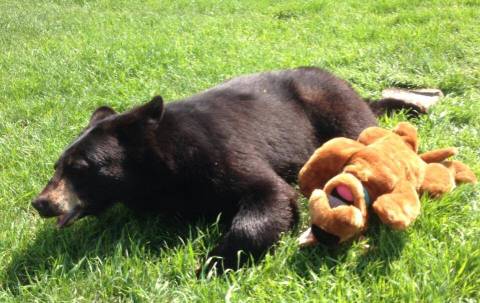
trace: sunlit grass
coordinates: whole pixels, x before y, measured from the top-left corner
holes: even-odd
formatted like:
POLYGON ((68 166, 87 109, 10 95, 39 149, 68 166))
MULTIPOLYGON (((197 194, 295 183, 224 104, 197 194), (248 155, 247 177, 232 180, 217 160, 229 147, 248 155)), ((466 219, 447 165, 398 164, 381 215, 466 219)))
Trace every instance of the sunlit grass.
MULTIPOLYGON (((118 110, 124 110, 158 93, 169 101, 190 95, 237 75, 259 71, 309 65, 323 67, 346 79, 366 98, 378 98, 382 89, 389 87, 434 87, 442 89, 447 97, 427 115, 414 122, 420 129, 422 151, 450 145, 460 147, 459 159, 469 164, 480 176, 480 34, 480 2, 473 1, 157 1, 0 1, 0 302, 26 302, 35 301, 58 302, 82 301, 205 302, 229 301, 240 302, 316 302, 320 301, 361 302, 406 301, 417 302, 478 301, 480 297, 480 209, 478 188, 463 186, 438 200, 422 198, 423 214, 407 232, 393 232, 382 226, 372 226, 364 240, 333 251, 319 248, 300 251, 295 242, 298 230, 284 236, 274 255, 270 255, 257 265, 217 278, 197 280, 194 274, 198 261, 216 242, 221 232, 214 223, 205 222, 189 225, 167 218, 137 218, 119 206, 100 218, 88 218, 65 230, 56 230, 52 221, 40 219, 29 203, 51 175, 53 163, 63 149, 85 125, 92 111, 99 105, 109 104, 118 110), (372 247, 368 252, 364 248, 365 241, 372 247)), ((300 229, 308 224, 306 201, 302 198, 302 221, 300 229)), ((382 118, 382 125, 389 127, 406 117, 382 118)))

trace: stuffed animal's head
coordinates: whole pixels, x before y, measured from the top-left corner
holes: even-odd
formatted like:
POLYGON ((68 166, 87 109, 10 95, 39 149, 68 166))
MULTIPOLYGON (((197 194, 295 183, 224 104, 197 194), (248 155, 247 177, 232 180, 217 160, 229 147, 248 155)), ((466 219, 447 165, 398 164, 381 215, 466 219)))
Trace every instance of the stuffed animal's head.
MULTIPOLYGON (((376 127, 365 129, 356 141, 346 138, 336 138, 327 142, 314 153, 301 170, 299 176, 299 183, 302 193, 309 198, 311 222, 312 227, 303 234, 299 240, 301 245, 306 246, 320 242, 327 244, 344 242, 352 238, 364 230, 367 224, 367 210, 374 199, 386 194, 393 193, 396 189, 397 184, 409 183, 404 188, 411 186, 412 190, 416 196, 415 189, 419 187, 423 173, 422 161, 417 154, 418 142, 416 130, 413 126, 407 123, 401 123, 392 131, 376 127)), ((373 205, 373 209, 385 223, 400 228, 407 226, 418 213, 418 205, 414 205, 408 215, 402 216, 409 208, 397 207, 388 201, 385 208, 383 203, 373 205)), ((413 203, 418 202, 418 196, 413 203)))

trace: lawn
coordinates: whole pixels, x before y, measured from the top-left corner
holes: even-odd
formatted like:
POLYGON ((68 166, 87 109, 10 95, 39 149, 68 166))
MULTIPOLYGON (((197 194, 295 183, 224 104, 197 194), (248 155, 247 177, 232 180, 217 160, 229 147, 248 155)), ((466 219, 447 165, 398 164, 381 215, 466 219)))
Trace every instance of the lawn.
MULTIPOLYGON (((122 111, 143 102, 155 94, 161 94, 165 100, 175 100, 205 89, 233 76, 260 71, 307 65, 323 67, 348 80, 364 98, 379 98, 382 89, 390 87, 434 87, 442 89, 446 96, 429 114, 413 121, 420 129, 422 150, 452 145, 460 148, 458 159, 468 163, 480 177, 480 2, 476 0, 454 1, 388 0, 374 1, 118 1, 59 0, 27 1, 0 0, 0 302, 220 302, 370 302, 391 301, 430 302, 476 302, 480 300, 480 191, 478 187, 464 186, 438 200, 422 197, 422 216, 406 232, 394 232, 382 226, 374 225, 363 240, 331 250, 320 247, 300 251, 295 243, 296 236, 308 223, 305 199, 301 199, 302 219, 299 229, 284 236, 276 251, 254 266, 209 279, 196 279, 194 271, 198 261, 216 242, 222 231, 214 222, 200 222, 188 225, 171 218, 138 218, 119 206, 98 218, 87 218, 64 230, 57 230, 54 220, 41 220, 29 203, 51 176, 54 162, 65 146, 80 132, 95 107, 106 104, 122 111), (372 247, 368 252, 363 247, 367 243, 372 247)), ((400 114, 390 118, 383 117, 380 123, 388 128, 406 117, 400 114)))

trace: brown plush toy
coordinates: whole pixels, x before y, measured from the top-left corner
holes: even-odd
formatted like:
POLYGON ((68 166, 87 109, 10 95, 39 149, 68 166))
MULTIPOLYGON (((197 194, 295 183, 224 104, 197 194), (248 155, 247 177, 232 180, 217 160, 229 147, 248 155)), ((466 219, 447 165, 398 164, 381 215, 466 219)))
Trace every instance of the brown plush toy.
POLYGON ((309 200, 311 227, 299 237, 300 246, 308 246, 321 242, 325 244, 339 243, 352 238, 365 230, 371 208, 378 216, 382 222, 395 229, 402 230, 409 226, 420 213, 419 193, 427 193, 435 197, 450 191, 459 183, 476 183, 476 176, 466 165, 458 161, 444 160, 458 152, 455 148, 445 148, 417 155, 418 141, 416 128, 408 123, 399 123, 393 132, 377 127, 368 128, 361 133, 357 141, 345 138, 336 138, 327 142, 314 153, 299 173, 299 184, 302 192, 309 200))

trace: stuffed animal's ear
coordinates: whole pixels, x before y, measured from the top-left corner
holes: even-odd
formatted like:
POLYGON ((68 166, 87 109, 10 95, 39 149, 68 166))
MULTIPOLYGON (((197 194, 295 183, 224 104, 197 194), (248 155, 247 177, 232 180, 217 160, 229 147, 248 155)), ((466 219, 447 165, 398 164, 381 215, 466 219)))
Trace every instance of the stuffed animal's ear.
POLYGON ((407 122, 401 122, 394 128, 393 132, 400 136, 415 152, 418 152, 418 140, 417 131, 415 127, 409 123, 407 122))
POLYGON ((103 119, 109 116, 116 114, 116 112, 111 108, 107 106, 103 106, 98 108, 92 113, 89 123, 89 127, 90 126, 103 119))
POLYGON ((324 145, 317 149, 300 171, 299 176, 299 185, 301 191, 305 197, 309 197, 314 189, 322 189, 326 182, 343 170, 343 167, 354 153, 365 147, 365 145, 353 140, 346 138, 335 138, 325 143, 324 145))

